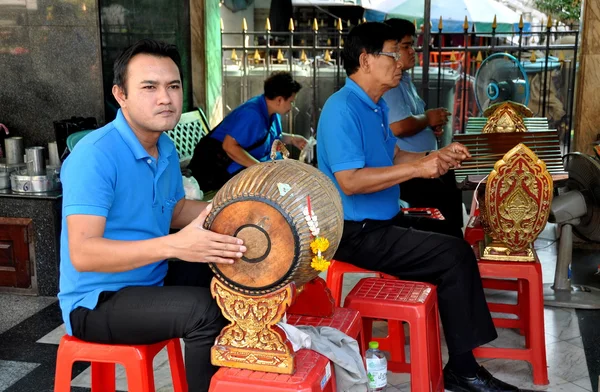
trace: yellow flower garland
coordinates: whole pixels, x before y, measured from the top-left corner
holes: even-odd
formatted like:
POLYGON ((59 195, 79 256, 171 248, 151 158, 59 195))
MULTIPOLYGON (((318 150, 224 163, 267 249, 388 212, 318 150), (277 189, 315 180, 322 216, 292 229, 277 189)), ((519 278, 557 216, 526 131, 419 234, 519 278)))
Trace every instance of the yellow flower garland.
POLYGON ((312 268, 320 272, 326 271, 330 265, 330 261, 328 261, 321 256, 316 256, 312 258, 311 265, 312 268))
POLYGON ((316 270, 320 272, 326 271, 330 264, 330 261, 328 261, 322 257, 322 252, 326 251, 329 246, 329 242, 326 238, 322 237, 316 237, 310 244, 311 250, 316 256, 312 258, 311 267, 316 270))
POLYGON ((320 252, 324 252, 328 249, 329 245, 329 241, 326 238, 322 237, 316 237, 310 244, 311 249, 314 254, 318 254, 319 250, 320 252))
POLYGON ((310 246, 312 252, 315 256, 312 258, 311 265, 312 268, 320 272, 326 271, 330 264, 322 255, 329 247, 329 241, 324 237, 319 237, 320 230, 318 226, 317 216, 313 214, 310 201, 310 196, 307 196, 307 205, 304 207, 303 212, 305 219, 309 227, 311 234, 314 239, 311 241, 310 246))

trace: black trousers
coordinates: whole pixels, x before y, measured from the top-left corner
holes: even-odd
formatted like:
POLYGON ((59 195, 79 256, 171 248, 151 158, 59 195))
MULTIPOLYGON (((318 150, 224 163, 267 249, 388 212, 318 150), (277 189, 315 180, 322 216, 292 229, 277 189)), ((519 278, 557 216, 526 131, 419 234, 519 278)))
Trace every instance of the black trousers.
POLYGON ((400 195, 401 199, 409 203, 411 207, 429 207, 439 209, 449 223, 454 229, 452 234, 462 236, 463 217, 462 214, 462 195, 461 190, 457 188, 455 176, 453 169, 441 177, 434 179, 427 179, 417 178, 401 183, 400 186, 401 191, 400 195))
POLYGON ((212 273, 206 264, 171 261, 164 286, 142 287, 128 287, 116 292, 103 292, 94 311, 79 306, 71 312, 70 317, 74 336, 85 341, 109 344, 150 344, 173 338, 183 338, 185 343, 185 359, 186 375, 190 392, 208 391, 211 378, 216 369, 210 362, 210 350, 217 336, 226 323, 208 288, 212 273))
POLYGON ((351 263, 360 267, 389 274, 404 280, 428 282, 437 286, 439 311, 450 355, 461 354, 494 340, 497 335, 485 298, 476 259, 472 250, 466 241, 450 235, 454 230, 448 222, 425 218, 406 217, 400 214, 391 220, 383 221, 366 220, 362 222, 345 221, 341 243, 335 255, 335 259, 351 263))

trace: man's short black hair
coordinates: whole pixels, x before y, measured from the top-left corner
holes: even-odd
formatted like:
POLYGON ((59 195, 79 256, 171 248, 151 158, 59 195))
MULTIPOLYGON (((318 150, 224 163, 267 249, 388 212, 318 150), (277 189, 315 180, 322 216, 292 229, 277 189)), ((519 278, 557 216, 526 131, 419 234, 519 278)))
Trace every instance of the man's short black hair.
POLYGON ((130 61, 136 54, 147 54, 159 57, 167 57, 173 60, 177 66, 179 71, 181 81, 183 84, 183 78, 180 55, 175 45, 162 42, 151 39, 143 39, 138 41, 124 50, 115 61, 114 66, 114 74, 113 83, 121 88, 127 96, 126 84, 127 74, 127 68, 130 61))
POLYGON ((356 26, 350 31, 344 45, 343 53, 344 67, 348 76, 353 74, 360 68, 360 56, 364 51, 368 54, 375 54, 382 51, 385 41, 393 40, 397 42, 397 36, 391 27, 383 23, 377 22, 367 22, 356 26))
POLYGON ((407 36, 415 37, 416 31, 415 25, 411 22, 405 19, 396 18, 392 18, 385 21, 384 23, 391 27, 396 35, 398 41, 400 41, 407 36))
POLYGON ((298 82, 293 79, 292 75, 288 72, 281 71, 272 73, 264 82, 264 93, 265 97, 271 100, 275 99, 277 97, 282 97, 287 100, 294 94, 298 93, 302 86, 298 82))

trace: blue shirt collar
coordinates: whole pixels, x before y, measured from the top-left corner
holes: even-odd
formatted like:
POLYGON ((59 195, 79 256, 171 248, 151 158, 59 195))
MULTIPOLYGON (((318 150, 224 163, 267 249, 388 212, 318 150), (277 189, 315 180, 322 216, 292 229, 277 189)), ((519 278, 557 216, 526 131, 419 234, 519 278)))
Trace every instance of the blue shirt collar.
MULTIPOLYGON (((146 151, 133 131, 122 113, 120 108, 114 121, 115 126, 119 132, 123 139, 134 155, 135 159, 144 159, 150 157, 150 154, 146 151)), ((159 138, 157 144, 161 158, 168 158, 173 152, 174 146, 166 134, 162 133, 159 138)))
POLYGON ((409 72, 407 71, 409 70, 404 70, 402 74, 401 81, 409 83, 411 82, 411 77, 409 72))
POLYGON ((362 101, 371 109, 375 109, 379 108, 387 112, 388 107, 384 99, 380 98, 378 102, 376 103, 372 100, 364 90, 354 81, 349 77, 347 77, 345 87, 351 91, 362 101))

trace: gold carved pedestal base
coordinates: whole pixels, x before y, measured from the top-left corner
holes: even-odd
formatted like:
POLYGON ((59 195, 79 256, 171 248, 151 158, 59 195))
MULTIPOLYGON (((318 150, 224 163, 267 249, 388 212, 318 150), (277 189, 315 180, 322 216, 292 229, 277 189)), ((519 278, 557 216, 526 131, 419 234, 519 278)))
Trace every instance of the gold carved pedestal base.
POLYGON ((234 291, 223 284, 214 277, 211 283, 211 293, 216 300, 224 315, 231 323, 222 330, 211 350, 211 361, 212 365, 286 374, 293 374, 295 369, 294 362, 294 353, 284 333, 279 327, 275 326, 282 318, 292 301, 295 290, 293 282, 275 292, 258 296, 245 295, 234 291))
POLYGON ((505 245, 497 242, 493 242, 485 247, 481 258, 482 260, 495 261, 529 262, 535 262, 535 256, 531 245, 524 249, 520 251, 514 251, 509 248, 505 245))

